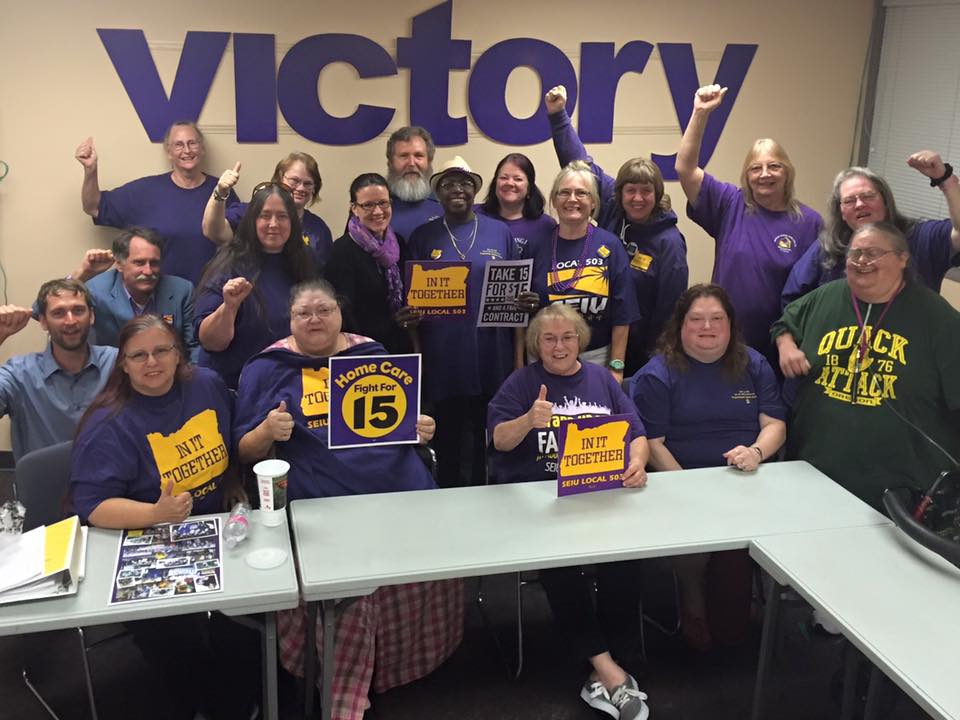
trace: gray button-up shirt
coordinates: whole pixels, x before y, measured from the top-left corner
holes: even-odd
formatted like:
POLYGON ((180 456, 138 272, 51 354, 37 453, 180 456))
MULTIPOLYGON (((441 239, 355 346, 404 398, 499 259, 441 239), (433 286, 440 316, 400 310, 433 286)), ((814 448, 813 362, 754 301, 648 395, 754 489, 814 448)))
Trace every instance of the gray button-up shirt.
POLYGON ((10 358, 0 369, 0 415, 9 413, 12 423, 12 448, 15 461, 32 450, 73 439, 77 423, 85 410, 105 385, 116 360, 117 348, 91 345, 87 365, 76 375, 62 369, 53 356, 49 342, 45 352, 28 354, 10 358))

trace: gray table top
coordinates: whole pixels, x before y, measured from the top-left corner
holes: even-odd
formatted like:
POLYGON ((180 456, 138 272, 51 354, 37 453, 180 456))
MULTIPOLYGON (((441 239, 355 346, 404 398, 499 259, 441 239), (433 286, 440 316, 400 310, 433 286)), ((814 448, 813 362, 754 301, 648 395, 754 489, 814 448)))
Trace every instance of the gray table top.
POLYGON ((848 639, 934 718, 960 719, 960 683, 957 678, 960 625, 956 618, 960 604, 960 570, 908 538, 895 525, 876 527, 845 528, 798 535, 767 536, 753 541, 750 555, 782 584, 792 585, 804 599, 835 622, 848 639))
POLYGON ((887 520, 805 462, 766 463, 753 475, 727 467, 650 474, 646 489, 621 489, 557 498, 555 481, 304 500, 291 503, 291 520, 304 600, 311 601, 368 594, 382 585, 552 567, 747 547, 751 539, 776 533, 883 524, 887 520))
POLYGON ((224 590, 219 592, 109 605, 109 597, 117 554, 120 531, 91 528, 89 532, 85 576, 75 595, 23 602, 0 606, 0 636, 137 620, 147 618, 216 610, 233 615, 259 613, 295 607, 298 603, 298 587, 286 521, 278 527, 265 527, 259 521, 259 511, 253 511, 249 537, 233 550, 223 549, 224 590), (245 558, 250 551, 262 548, 278 548, 288 551, 288 557, 279 567, 268 570, 256 570, 247 565, 245 558))

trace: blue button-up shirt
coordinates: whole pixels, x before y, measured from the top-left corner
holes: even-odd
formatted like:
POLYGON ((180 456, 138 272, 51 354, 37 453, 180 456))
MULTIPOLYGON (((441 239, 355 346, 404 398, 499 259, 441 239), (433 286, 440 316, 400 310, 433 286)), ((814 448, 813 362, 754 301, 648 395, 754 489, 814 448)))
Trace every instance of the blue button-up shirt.
POLYGON ((87 365, 76 375, 60 368, 49 344, 44 352, 11 357, 0 369, 0 415, 9 414, 12 422, 12 448, 15 461, 30 451, 72 439, 78 422, 82 414, 105 385, 116 360, 117 348, 91 345, 87 365))

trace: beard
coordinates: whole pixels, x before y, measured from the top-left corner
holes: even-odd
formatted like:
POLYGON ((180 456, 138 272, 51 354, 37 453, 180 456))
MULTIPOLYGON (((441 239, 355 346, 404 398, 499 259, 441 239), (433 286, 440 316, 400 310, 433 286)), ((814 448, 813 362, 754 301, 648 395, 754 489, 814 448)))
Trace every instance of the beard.
POLYGON ((431 195, 431 188, 428 179, 433 169, 428 167, 426 171, 415 178, 411 176, 406 176, 396 173, 391 169, 388 173, 388 184, 393 195, 406 202, 421 202, 431 195))
POLYGON ((48 328, 49 337, 52 343, 63 350, 70 351, 77 350, 86 345, 90 329, 89 326, 81 332, 70 336, 66 336, 60 331, 52 328, 48 328))

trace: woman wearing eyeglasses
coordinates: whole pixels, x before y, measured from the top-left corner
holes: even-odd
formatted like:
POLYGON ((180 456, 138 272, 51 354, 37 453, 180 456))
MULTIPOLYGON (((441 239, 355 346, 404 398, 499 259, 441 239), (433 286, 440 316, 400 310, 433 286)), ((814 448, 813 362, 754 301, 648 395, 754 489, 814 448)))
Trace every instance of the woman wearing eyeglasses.
POLYGON ((620 167, 616 178, 607 175, 586 151, 566 111, 566 88, 557 85, 544 96, 555 148, 561 167, 577 159, 589 164, 599 186, 600 202, 597 218, 598 225, 619 237, 628 255, 641 318, 631 325, 625 360, 625 374, 629 376, 642 367, 653 353, 657 339, 679 296, 687 288, 689 276, 685 238, 677 227, 677 215, 671 208, 671 198, 665 193, 663 177, 659 167, 648 158, 638 157, 629 159, 620 167))
MULTIPOLYGON (((786 412, 781 400, 779 386, 771 366, 760 353, 742 343, 737 314, 727 294, 720 286, 698 284, 683 292, 661 338, 657 354, 633 378, 633 400, 648 431, 651 469, 664 471, 729 465, 745 472, 755 471, 762 462, 774 456, 784 442, 786 412)), ((748 631, 752 575, 749 557, 744 550, 722 553, 689 555, 673 559, 681 592, 681 630, 690 647, 701 650, 709 649, 714 640, 730 645, 743 639, 748 631)))
MULTIPOLYGON (((302 152, 292 152, 277 164, 271 181, 285 186, 290 192, 297 210, 302 232, 303 241, 313 252, 318 271, 322 273, 332 248, 332 234, 326 223, 318 216, 306 209, 317 202, 322 183, 317 161, 313 156, 302 152)), ((233 193, 233 189, 239 180, 241 165, 238 161, 234 167, 223 172, 206 204, 202 224, 203 234, 218 246, 231 241, 248 204, 239 201, 233 193)))
MULTIPOLYGON (((98 156, 92 136, 76 147, 75 157, 84 169, 81 199, 84 212, 92 217, 94 224, 119 228, 142 226, 156 230, 166 241, 162 269, 164 273, 178 276, 196 283, 204 266, 214 255, 216 247, 207 240, 201 231, 200 222, 207 199, 217 186, 217 178, 204 174, 202 167, 205 154, 204 138, 196 124, 188 120, 172 123, 164 138, 163 146, 171 165, 171 172, 140 178, 109 191, 101 191, 98 178, 98 156)), ((223 195, 225 200, 237 202, 236 194, 225 188, 223 195)))
POLYGON ((389 187, 386 179, 377 173, 365 173, 354 179, 350 187, 350 216, 345 234, 333 244, 325 275, 342 299, 344 328, 378 341, 391 353, 411 352, 410 334, 394 317, 404 306, 403 275, 406 241, 395 233, 391 225, 392 211, 389 187))
MULTIPOLYGON (((140 529, 163 523, 179 523, 194 515, 224 512, 231 501, 243 496, 233 470, 232 398, 223 381, 210 369, 191 367, 175 329, 157 316, 147 314, 132 319, 120 330, 118 359, 109 380, 80 421, 71 458, 71 503, 83 522, 102 528, 140 529)), ((247 717, 258 685, 258 642, 254 634, 215 614, 209 624, 204 614, 147 620, 128 624, 135 641, 165 689, 172 706, 167 716, 189 720, 201 711, 213 718, 247 717), (184 682, 184 678, 210 677, 207 682, 184 682), (211 633, 212 649, 204 638, 211 633)))
POLYGON ((232 389, 236 387, 242 366, 253 355, 272 342, 286 335, 289 327, 289 293, 294 284, 317 276, 313 256, 301 240, 301 228, 297 208, 290 193, 283 184, 265 183, 256 187, 233 240, 222 246, 205 269, 196 291, 194 320, 201 348, 198 364, 215 369, 232 389))
POLYGON ((630 327, 640 316, 630 272, 630 261, 619 238, 611 233, 593 224, 600 202, 595 176, 587 163, 577 160, 562 169, 555 180, 550 195, 550 201, 558 216, 558 226, 549 241, 534 249, 532 291, 539 295, 541 306, 556 303, 564 303, 572 306, 583 316, 591 330, 591 341, 582 354, 583 359, 607 367, 617 381, 622 382, 630 327))
POLYGON ((960 182, 950 165, 944 162, 938 153, 925 149, 910 156, 906 162, 942 192, 947 203, 949 218, 942 220, 921 220, 901 215, 896 206, 891 188, 884 178, 865 167, 851 167, 838 174, 834 182, 827 228, 820 236, 819 243, 809 249, 792 269, 782 295, 783 306, 821 285, 844 276, 847 252, 853 232, 863 225, 884 221, 890 222, 906 235, 913 268, 922 283, 934 291, 939 292, 945 273, 957 262, 960 249, 960 182))
MULTIPOLYGON (((235 427, 240 460, 253 463, 273 452, 290 463, 288 500, 432 489, 437 486, 412 445, 380 445, 356 448, 332 449, 328 448, 328 421, 331 413, 340 414, 340 409, 329 407, 329 357, 383 355, 383 347, 369 338, 342 331, 342 318, 335 289, 326 280, 312 280, 296 286, 289 295, 290 334, 253 357, 243 370, 238 395, 235 427)), ((463 625, 462 582, 454 580, 383 587, 357 601, 338 614, 336 666, 334 672, 332 717, 338 720, 361 720, 367 707, 370 686, 378 693, 428 674, 448 657, 461 642, 463 625)), ((302 676, 306 613, 303 607, 277 614, 282 662, 291 673, 302 676)), ((422 414, 416 426, 423 443, 432 437, 436 423, 422 414)), ((317 647, 322 647, 322 620, 317 627, 317 647)))
POLYGON ((783 147, 770 137, 755 141, 745 158, 739 186, 722 182, 700 168, 700 149, 710 114, 722 103, 727 88, 711 85, 698 89, 693 100, 693 110, 676 156, 675 168, 688 201, 687 215, 715 239, 715 256, 712 281, 726 290, 737 312, 745 342, 771 359, 776 355, 769 340, 769 327, 779 317, 781 294, 792 267, 816 240, 823 224, 820 215, 797 200, 794 194, 795 169, 783 147))
MULTIPOLYGON (((646 482, 645 465, 649 457, 644 429, 634 407, 611 374, 598 365, 581 362, 577 356, 590 342, 590 330, 581 314, 567 305, 557 304, 542 308, 531 321, 526 336, 527 351, 535 361, 511 374, 489 404, 487 424, 495 452, 492 457, 498 483, 557 480, 557 428, 564 420, 605 414, 630 416, 629 465, 624 477, 624 487, 642 487, 646 482)), ((639 612, 640 569, 635 561, 597 564, 597 606, 594 610, 590 585, 578 566, 541 570, 539 574, 557 626, 578 656, 590 664, 591 671, 581 691, 581 698, 589 705, 614 717, 643 720, 650 713, 635 679, 614 659, 629 654, 639 636, 639 612)))
POLYGON ((911 422, 956 458, 960 448, 960 315, 941 297, 910 276, 911 255, 905 235, 890 222, 863 225, 853 232, 846 256, 846 278, 826 283, 790 304, 772 330, 786 377, 795 379, 784 386, 784 394, 791 406, 787 457, 806 460, 868 504, 880 510, 883 489, 903 485, 927 489, 940 472, 952 468, 954 464, 910 426, 911 422))

